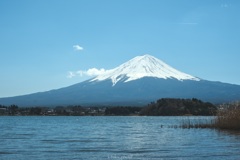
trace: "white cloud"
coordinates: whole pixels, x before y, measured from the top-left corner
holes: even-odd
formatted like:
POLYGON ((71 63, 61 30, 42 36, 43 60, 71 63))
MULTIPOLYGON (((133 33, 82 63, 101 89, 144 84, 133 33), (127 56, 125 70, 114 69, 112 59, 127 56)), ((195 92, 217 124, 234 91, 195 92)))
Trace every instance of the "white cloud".
POLYGON ((67 77, 68 78, 74 78, 72 77, 76 76, 74 72, 69 71, 67 77))
POLYGON ((77 51, 82 51, 83 49, 84 48, 79 45, 73 45, 74 50, 77 51))
POLYGON ((67 78, 72 78, 76 76, 81 76, 79 77, 86 76, 97 76, 105 73, 109 71, 110 70, 106 70, 102 68, 100 69, 95 68, 91 68, 87 70, 71 71, 69 71, 68 74, 67 78))
POLYGON ((94 68, 90 68, 92 69, 89 69, 85 72, 84 73, 89 76, 97 76, 103 74, 107 72, 108 71, 102 68, 100 69, 94 68))

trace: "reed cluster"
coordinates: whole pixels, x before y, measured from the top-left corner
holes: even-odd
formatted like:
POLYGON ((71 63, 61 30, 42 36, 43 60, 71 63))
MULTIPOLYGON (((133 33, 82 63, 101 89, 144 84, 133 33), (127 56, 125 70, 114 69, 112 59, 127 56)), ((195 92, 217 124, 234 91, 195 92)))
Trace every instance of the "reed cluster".
POLYGON ((216 118, 213 124, 215 127, 216 128, 222 129, 235 130, 240 130, 240 107, 231 107, 233 108, 229 108, 221 110, 218 111, 216 118))
POLYGON ((237 107, 233 107, 224 109, 218 110, 216 117, 210 121, 197 121, 197 122, 190 119, 184 120, 182 124, 179 126, 171 126, 174 128, 212 128, 217 129, 236 130, 240 130, 240 108, 238 105, 237 107))

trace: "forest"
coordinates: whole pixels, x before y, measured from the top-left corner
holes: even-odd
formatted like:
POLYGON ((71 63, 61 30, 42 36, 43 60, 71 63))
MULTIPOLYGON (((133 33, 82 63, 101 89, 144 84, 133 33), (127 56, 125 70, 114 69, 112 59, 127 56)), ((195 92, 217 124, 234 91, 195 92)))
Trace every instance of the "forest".
POLYGON ((4 115, 13 116, 17 115, 28 116, 36 115, 41 116, 134 116, 173 116, 192 115, 197 116, 199 115, 204 116, 208 116, 215 115, 217 111, 218 107, 208 102, 204 102, 200 100, 195 98, 189 99, 163 98, 144 106, 108 106, 88 107, 79 105, 71 106, 66 106, 46 107, 42 106, 24 107, 19 107, 16 105, 12 105, 8 106, 0 105, 0 115, 4 115))

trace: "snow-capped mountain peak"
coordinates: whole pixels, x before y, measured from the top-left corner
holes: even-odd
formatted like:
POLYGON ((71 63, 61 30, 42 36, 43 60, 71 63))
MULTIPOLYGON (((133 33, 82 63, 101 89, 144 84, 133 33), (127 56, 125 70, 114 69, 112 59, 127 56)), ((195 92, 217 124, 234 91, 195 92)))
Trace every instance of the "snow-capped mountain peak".
POLYGON ((166 79, 171 78, 169 79, 186 80, 192 80, 199 81, 200 79, 185 73, 179 71, 168 65, 162 61, 150 55, 147 54, 142 56, 138 56, 130 60, 115 68, 110 70, 105 73, 94 78, 90 81, 101 81, 109 79, 111 79, 113 86, 118 82, 120 81, 127 82, 139 79, 145 77, 152 77, 166 79))

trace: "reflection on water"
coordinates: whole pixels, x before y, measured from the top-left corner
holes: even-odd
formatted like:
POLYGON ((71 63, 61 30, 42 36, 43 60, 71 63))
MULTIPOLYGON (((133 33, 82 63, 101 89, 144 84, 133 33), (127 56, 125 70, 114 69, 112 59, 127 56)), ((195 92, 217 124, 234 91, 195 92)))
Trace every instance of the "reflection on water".
MULTIPOLYGON (((212 129, 184 129, 167 127, 173 125, 180 125, 186 117, 36 117, 0 117, 0 159, 90 159, 178 159, 240 159, 240 132, 221 131, 212 129)), ((191 121, 198 123, 204 121, 209 121, 214 117, 190 117, 191 121)))

